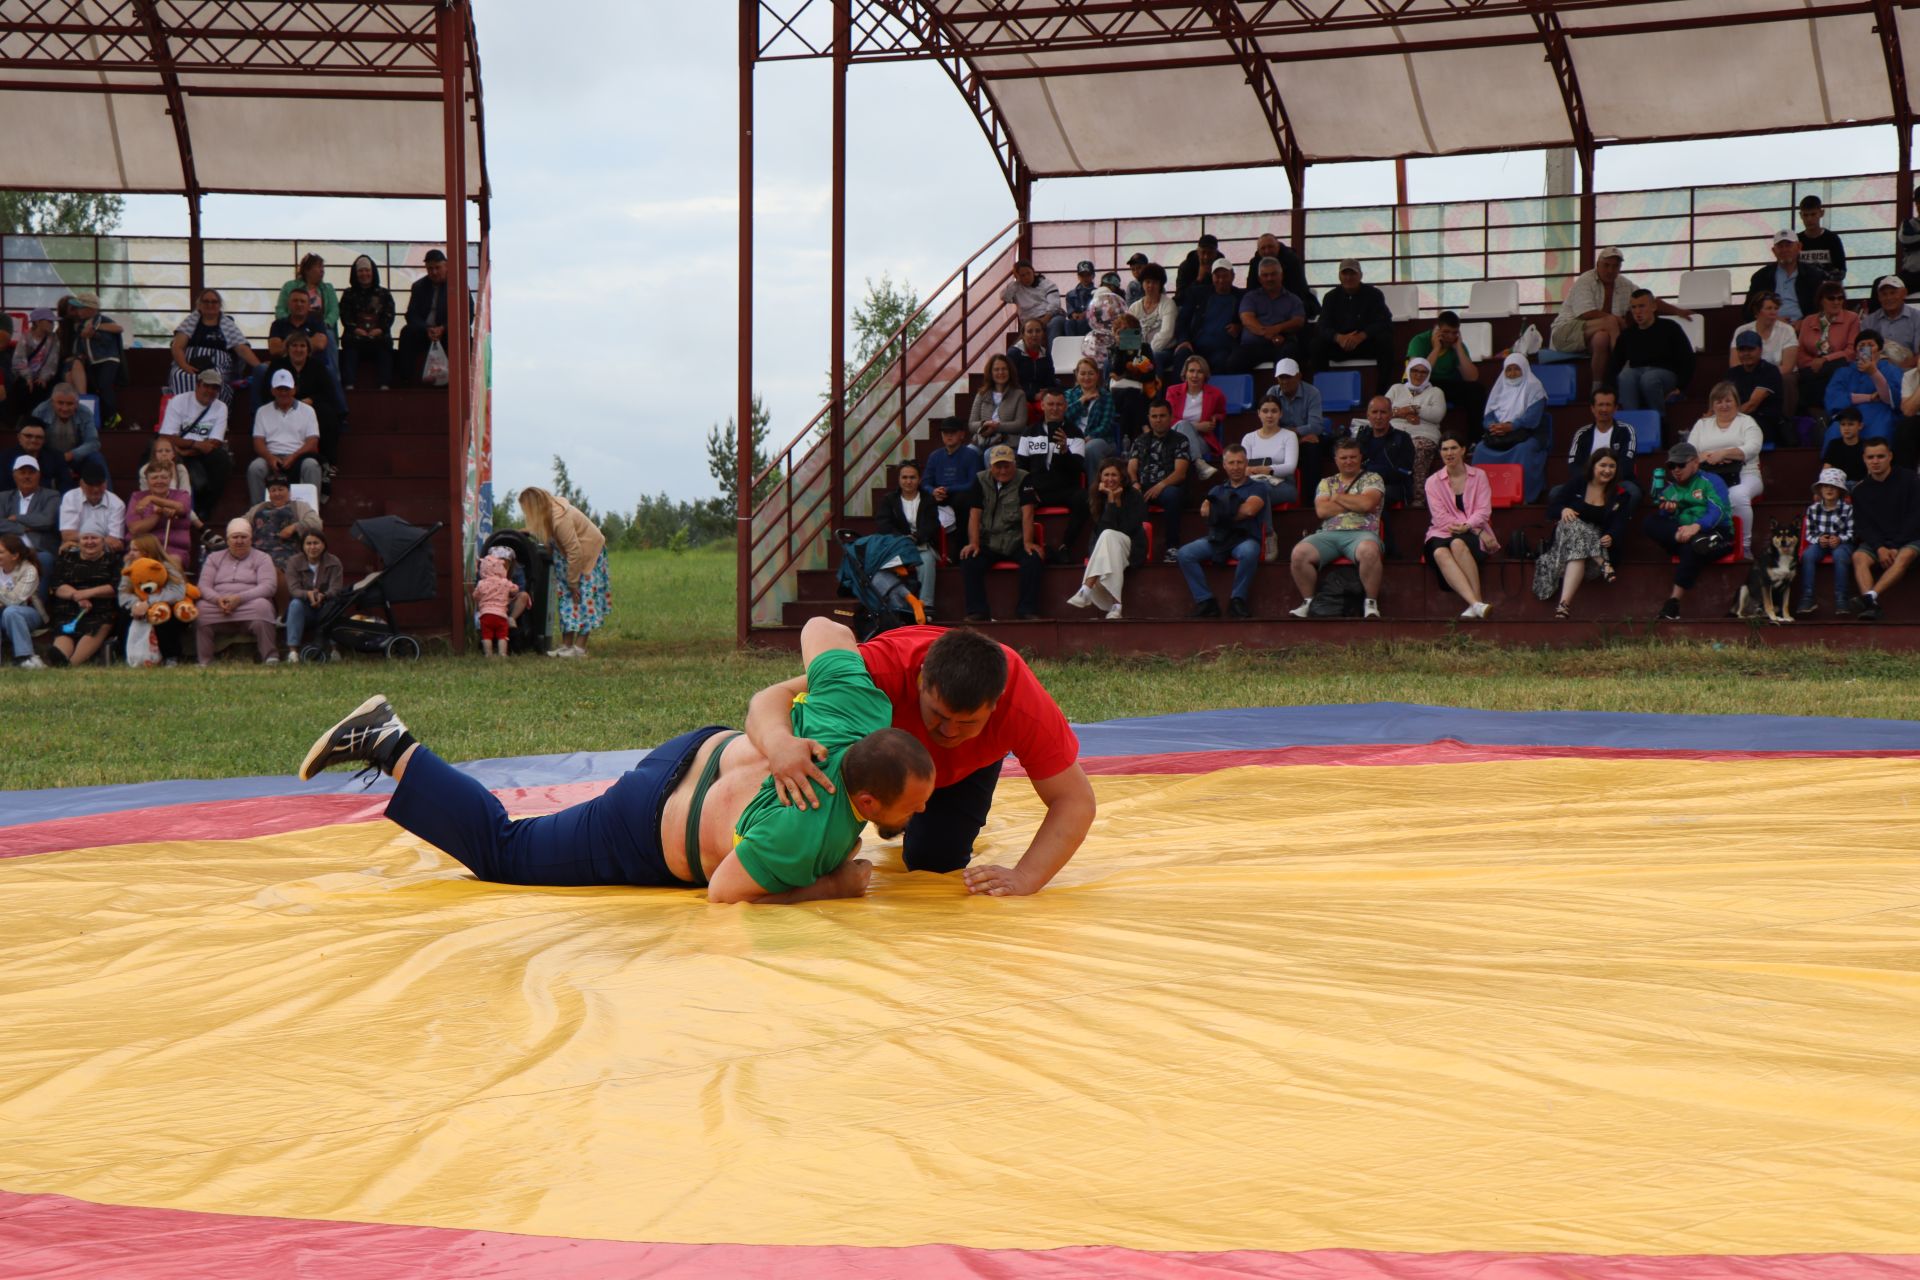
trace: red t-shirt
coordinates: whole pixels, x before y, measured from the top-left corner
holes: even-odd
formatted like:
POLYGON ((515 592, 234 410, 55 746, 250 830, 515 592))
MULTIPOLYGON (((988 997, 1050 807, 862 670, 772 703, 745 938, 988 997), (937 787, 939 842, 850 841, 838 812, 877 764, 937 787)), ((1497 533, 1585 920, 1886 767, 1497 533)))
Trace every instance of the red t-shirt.
POLYGON ((892 629, 859 647, 870 677, 893 706, 893 726, 910 733, 929 749, 936 766, 936 787, 948 786, 1012 753, 1032 780, 1044 780, 1062 772, 1077 761, 1078 741, 1061 711, 1016 652, 1003 645, 1008 667, 1008 683, 982 733, 952 748, 939 746, 930 737, 920 711, 918 684, 925 653, 945 629, 934 625, 892 629))

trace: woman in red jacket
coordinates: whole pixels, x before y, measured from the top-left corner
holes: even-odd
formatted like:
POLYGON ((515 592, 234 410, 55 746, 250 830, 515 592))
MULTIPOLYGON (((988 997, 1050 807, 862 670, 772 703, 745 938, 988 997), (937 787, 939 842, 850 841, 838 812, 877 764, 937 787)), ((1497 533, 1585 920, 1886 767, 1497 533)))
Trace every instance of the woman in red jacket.
POLYGON ((1165 397, 1174 414, 1174 429, 1186 437, 1197 464, 1209 468, 1220 456, 1225 445, 1217 433, 1226 415, 1224 392, 1210 385, 1210 365, 1204 357, 1195 355, 1188 358, 1183 367, 1183 381, 1170 387, 1165 397))

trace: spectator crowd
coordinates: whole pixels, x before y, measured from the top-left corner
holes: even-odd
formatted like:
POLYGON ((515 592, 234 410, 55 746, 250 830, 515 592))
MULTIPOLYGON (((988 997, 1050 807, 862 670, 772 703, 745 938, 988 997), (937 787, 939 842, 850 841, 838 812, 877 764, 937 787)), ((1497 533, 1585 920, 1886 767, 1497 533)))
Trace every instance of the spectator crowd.
MULTIPOLYGON (((320 515, 338 472, 339 442, 350 426, 347 390, 383 390, 428 379, 433 351, 447 335, 447 262, 435 248, 401 309, 367 254, 354 260, 345 291, 335 290, 320 255, 308 254, 280 290, 263 351, 247 340, 216 289, 204 289, 171 336, 166 394, 134 475, 111 477, 101 433, 137 428, 120 411, 126 332, 91 292, 75 292, 29 314, 24 327, 0 316, 0 430, 12 429, 0 477, 0 653, 27 668, 87 662, 134 631, 156 663, 210 662, 227 632, 234 632, 266 664, 282 662, 296 662, 323 610, 350 590, 320 515), (213 520, 236 466, 244 473, 248 505, 224 524, 213 520), (249 390, 245 435, 235 429, 235 392, 249 390)), ((572 509, 556 498, 537 534, 557 546, 566 656, 584 656, 587 635, 607 616, 606 566, 572 509)), ((522 591, 505 602, 514 620, 531 604, 522 591)))
POLYGON ((1207 234, 1169 271, 1140 252, 1128 258, 1125 275, 1081 260, 1066 292, 1021 259, 1001 297, 1018 313, 1019 339, 988 358, 968 416, 939 422, 940 449, 905 471, 883 527, 916 539, 928 563, 961 566, 966 620, 989 621, 988 574, 998 566, 1016 572, 1016 617, 1037 617, 1048 563, 1083 567, 1070 605, 1122 618, 1127 573, 1155 560, 1179 566, 1197 617, 1252 617, 1251 588, 1261 565, 1286 557, 1300 600, 1292 615, 1381 617, 1385 562, 1395 554, 1383 528, 1403 508, 1427 520, 1420 557, 1472 621, 1490 616, 1482 569, 1505 550, 1494 530, 1494 465, 1516 466, 1523 501, 1544 505, 1547 520, 1510 551, 1532 561, 1532 591, 1567 619, 1584 584, 1619 580, 1623 546, 1637 534, 1672 561, 1670 594, 1657 616, 1675 620, 1708 563, 1750 558, 1769 449, 1814 444, 1822 469, 1800 524, 1798 614, 1819 612, 1813 574, 1831 562, 1833 609, 1871 621, 1920 555, 1920 310, 1905 299, 1920 279, 1920 216, 1900 228, 1901 271, 1872 281, 1864 306, 1848 301, 1846 246, 1813 195, 1799 206, 1801 228, 1770 236, 1767 263, 1745 280, 1744 314, 1723 359, 1697 349, 1698 319, 1628 277, 1624 251, 1606 247, 1570 283, 1545 333, 1501 351, 1470 351, 1459 314, 1444 310, 1399 348, 1388 301, 1353 258, 1338 263, 1336 285, 1315 296, 1297 254, 1268 234, 1242 269, 1207 234), (1650 487, 1635 472, 1639 437, 1620 415, 1661 424, 1702 380, 1707 410, 1657 456, 1650 487), (1541 366, 1584 364, 1591 387, 1585 421, 1568 436, 1553 426, 1541 366), (1314 375, 1335 365, 1369 368, 1378 391, 1346 422, 1326 410, 1314 375), (1271 371, 1271 384, 1247 424, 1231 422, 1223 376, 1271 371), (1310 500, 1317 525, 1290 548, 1279 545, 1274 516, 1310 500), (1567 447, 1567 481, 1548 487, 1548 458, 1567 447), (1207 566, 1232 567, 1227 597, 1218 599, 1207 566), (1182 539, 1195 514, 1205 535, 1182 539), (900 516, 910 490, 914 519, 900 516))

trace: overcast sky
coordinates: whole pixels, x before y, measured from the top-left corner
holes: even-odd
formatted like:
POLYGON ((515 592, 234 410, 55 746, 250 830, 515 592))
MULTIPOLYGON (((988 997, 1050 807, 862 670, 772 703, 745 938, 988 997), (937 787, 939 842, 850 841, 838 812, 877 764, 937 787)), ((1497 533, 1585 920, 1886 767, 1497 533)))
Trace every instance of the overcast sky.
MULTIPOLYGON (((493 216, 496 488, 546 482, 556 452, 600 508, 627 507, 646 491, 693 499, 713 494, 702 443, 709 425, 731 416, 736 370, 736 40, 732 5, 641 0, 572 0, 560 30, 549 8, 519 0, 475 0, 484 80, 493 216)), ((979 128, 942 71, 927 65, 855 68, 849 79, 849 301, 884 272, 928 288, 1012 217, 1011 199, 979 128)), ((772 411, 772 438, 782 444, 819 409, 828 352, 828 78, 824 64, 767 65, 757 73, 756 382, 772 411)), ((1603 190, 1890 171, 1896 163, 1891 129, 1859 129, 1785 138, 1604 150, 1598 175, 1603 190)), ((1089 179, 1038 186, 1036 219, 1283 207, 1287 188, 1278 171, 1253 170, 1163 178, 1089 179)), ((440 238, 443 208, 429 202, 208 197, 203 210, 208 236, 440 238)), ((1409 193, 1414 201, 1537 195, 1544 185, 1540 153, 1412 162, 1409 193)), ((1392 202, 1392 165, 1316 166, 1309 187, 1315 206, 1392 202)), ((183 201, 135 196, 121 228, 129 234, 185 234, 183 201)), ((329 267, 342 288, 345 263, 329 267)))

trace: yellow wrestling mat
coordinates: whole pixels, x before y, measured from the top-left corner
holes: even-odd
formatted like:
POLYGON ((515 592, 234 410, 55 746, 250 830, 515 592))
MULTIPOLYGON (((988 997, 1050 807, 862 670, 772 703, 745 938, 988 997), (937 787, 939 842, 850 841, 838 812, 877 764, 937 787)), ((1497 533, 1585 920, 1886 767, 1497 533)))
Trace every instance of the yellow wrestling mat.
MULTIPOLYGON (((1251 766, 1184 775, 1100 776, 1094 834, 1053 886, 1035 899, 969 899, 952 879, 906 874, 886 848, 868 900, 783 908, 714 907, 690 891, 489 886, 384 821, 251 838, 74 849, 0 861, 0 1189, 118 1205, 639 1241, 1040 1248, 1095 1243, 1155 1250, 1536 1250, 1620 1254, 1916 1251, 1920 1231, 1920 771, 1911 759, 1537 759, 1389 767, 1251 766)), ((1015 859, 1040 817, 1030 786, 1004 780, 981 855, 1015 859)))

